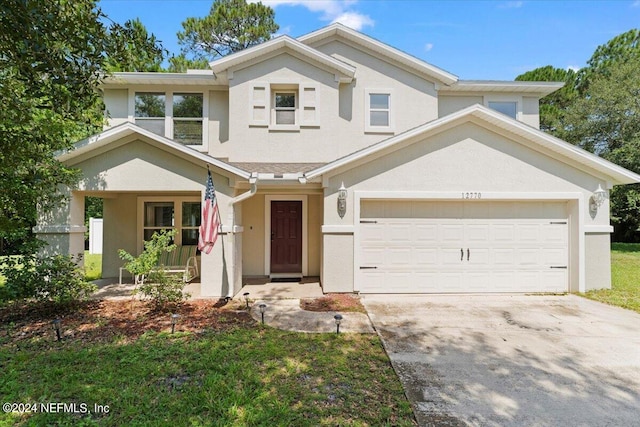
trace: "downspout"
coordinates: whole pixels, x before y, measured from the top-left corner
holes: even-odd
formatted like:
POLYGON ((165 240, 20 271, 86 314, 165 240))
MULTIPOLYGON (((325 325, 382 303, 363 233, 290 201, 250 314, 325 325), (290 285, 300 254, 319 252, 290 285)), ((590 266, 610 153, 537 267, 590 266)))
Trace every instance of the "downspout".
MULTIPOLYGON (((239 195, 231 199, 228 204, 228 224, 230 224, 229 228, 226 231, 232 234, 236 234, 235 217, 235 210, 234 205, 252 197, 256 194, 258 186, 258 180, 257 173, 253 172, 249 179, 250 186, 250 190, 239 195)), ((227 297, 232 298, 234 295, 234 291, 233 286, 235 282, 235 276, 230 284, 227 297)), ((235 255, 234 257, 234 270, 235 270, 235 255)), ((235 250, 235 241, 234 243, 234 252, 235 250)), ((235 271, 234 271, 231 273, 235 275, 235 271)))

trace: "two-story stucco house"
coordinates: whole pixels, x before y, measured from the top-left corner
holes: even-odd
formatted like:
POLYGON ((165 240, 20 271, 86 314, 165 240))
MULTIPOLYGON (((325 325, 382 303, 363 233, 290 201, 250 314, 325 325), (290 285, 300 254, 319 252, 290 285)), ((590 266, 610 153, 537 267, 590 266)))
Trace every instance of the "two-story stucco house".
POLYGON ((202 296, 224 296, 238 293, 244 276, 319 276, 324 292, 397 293, 506 292, 570 292, 610 287, 608 191, 615 185, 640 182, 640 176, 540 131, 539 126, 539 99, 561 87, 559 83, 530 82, 468 81, 337 23, 296 39, 283 36, 210 63, 211 70, 176 74, 152 73, 115 73, 102 86, 110 124, 102 133, 78 144, 74 150, 60 155, 60 161, 81 169, 84 177, 65 208, 43 220, 36 230, 56 251, 75 253, 83 251, 83 202, 86 195, 104 198, 103 277, 116 277, 122 264, 116 250, 141 251, 144 239, 160 228, 176 228, 176 244, 196 243, 208 166, 212 173, 222 221, 221 237, 210 254, 200 254, 202 296))

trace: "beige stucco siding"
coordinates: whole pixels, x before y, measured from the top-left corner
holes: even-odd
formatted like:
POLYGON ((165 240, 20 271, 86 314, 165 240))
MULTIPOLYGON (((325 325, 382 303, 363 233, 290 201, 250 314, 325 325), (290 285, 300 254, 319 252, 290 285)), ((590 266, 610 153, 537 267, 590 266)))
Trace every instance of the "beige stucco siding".
POLYGON ((219 158, 229 158, 229 91, 209 91, 209 154, 214 157, 219 158))
POLYGON ((527 124, 538 129, 540 128, 539 105, 539 98, 533 97, 523 97, 523 102, 522 121, 527 124))
POLYGON ((322 276, 323 292, 353 292, 354 262, 354 236, 349 234, 334 234, 328 233, 323 235, 323 250, 324 256, 323 260, 324 266, 322 276))
POLYGON ((585 257, 587 261, 585 274, 586 284, 586 290, 609 288, 611 287, 611 260, 610 249, 611 239, 609 233, 587 233, 585 237, 585 257))
POLYGON ((104 92, 103 98, 108 119, 108 126, 111 127, 116 126, 127 121, 128 119, 128 89, 106 89, 104 92))
POLYGON ((321 228, 323 217, 323 200, 321 195, 309 195, 308 200, 309 205, 308 212, 308 276, 320 276, 321 248, 322 243, 321 238, 321 228))
POLYGON ((447 115, 458 111, 476 104, 483 105, 483 96, 474 96, 470 95, 464 96, 453 96, 439 95, 438 100, 438 116, 443 117, 447 115))
POLYGON ((243 276, 263 276, 265 271, 264 264, 265 226, 264 214, 265 204, 265 199, 264 194, 259 193, 242 203, 242 213, 243 211, 242 225, 244 230, 242 234, 243 242, 243 276))
POLYGON ((230 141, 229 156, 232 161, 315 162, 331 161, 388 137, 437 118, 437 96, 434 84, 358 50, 337 42, 320 48, 357 67, 357 80, 348 84, 336 83, 335 74, 288 53, 281 54, 244 69, 234 71, 230 84, 230 141), (273 87, 272 91, 289 85, 312 84, 316 86, 318 126, 301 126, 299 130, 289 131, 280 131, 271 127, 249 125, 252 87, 259 83, 273 87), (395 125, 394 132, 378 133, 365 133, 365 95, 367 90, 390 90, 392 98, 391 114, 395 125), (350 54, 349 60, 344 59, 350 54))
POLYGON ((111 197, 103 199, 103 210, 104 222, 102 266, 102 273, 103 277, 117 277, 119 273, 119 268, 125 263, 118 257, 118 250, 123 249, 132 254, 138 254, 137 241, 138 234, 137 225, 137 197, 133 194, 119 194, 116 198, 111 197))

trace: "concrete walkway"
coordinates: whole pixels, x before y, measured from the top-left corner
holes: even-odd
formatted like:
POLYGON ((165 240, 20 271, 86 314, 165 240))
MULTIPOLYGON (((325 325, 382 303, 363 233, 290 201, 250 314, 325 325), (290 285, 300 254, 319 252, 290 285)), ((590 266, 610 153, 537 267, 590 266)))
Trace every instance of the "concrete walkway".
MULTIPOLYGON (((297 332, 316 333, 336 333, 336 327, 334 316, 338 312, 314 312, 300 309, 300 299, 271 299, 273 300, 256 301, 251 308, 251 314, 254 319, 261 322, 261 314, 259 310, 259 304, 264 303, 267 305, 264 316, 265 324, 278 329, 297 332)), ((368 316, 362 313, 344 312, 339 312, 343 317, 340 326, 340 333, 375 333, 368 316)))

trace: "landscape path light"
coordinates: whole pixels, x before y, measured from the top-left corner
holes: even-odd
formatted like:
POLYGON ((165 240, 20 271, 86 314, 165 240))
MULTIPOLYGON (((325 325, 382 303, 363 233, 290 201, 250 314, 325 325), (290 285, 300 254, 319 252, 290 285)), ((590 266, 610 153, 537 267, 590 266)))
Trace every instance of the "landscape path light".
POLYGON ((246 304, 246 307, 248 310, 249 306, 249 297, 250 293, 249 292, 245 292, 244 294, 243 292, 243 296, 245 300, 246 304))
POLYGON ((337 313, 334 317, 337 329, 336 330, 336 334, 339 334, 340 332, 340 325, 343 318, 342 315, 338 314, 337 313))
POLYGON ((261 315, 262 324, 264 325, 264 314, 266 310, 267 305, 263 303, 262 302, 259 306, 259 308, 261 315))
POLYGON ((171 333, 173 334, 175 330, 175 327, 180 316, 179 314, 175 313, 171 315, 171 333))
POLYGON ((57 339, 57 341, 61 341, 61 320, 57 318, 52 321, 52 326, 56 333, 57 339))

